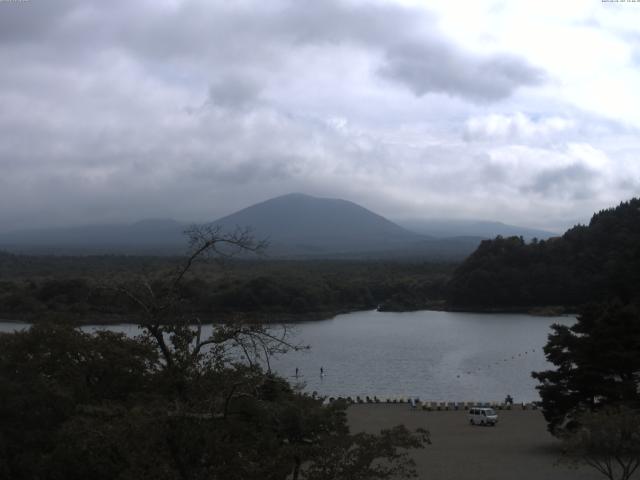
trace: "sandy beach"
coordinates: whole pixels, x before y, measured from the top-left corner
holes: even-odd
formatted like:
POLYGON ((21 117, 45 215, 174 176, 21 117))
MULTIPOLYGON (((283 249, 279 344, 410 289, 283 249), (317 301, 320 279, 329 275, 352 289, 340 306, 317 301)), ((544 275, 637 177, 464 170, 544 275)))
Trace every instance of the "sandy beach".
POLYGON ((545 421, 540 411, 524 410, 499 411, 499 424, 495 427, 470 426, 465 411, 434 411, 412 410, 408 404, 357 404, 349 407, 348 414, 350 426, 354 432, 362 431, 373 432, 399 424, 403 424, 411 429, 422 427, 430 430, 432 445, 411 454, 416 462, 420 479, 429 480, 574 480, 587 480, 604 478, 591 468, 570 469, 564 464, 556 464, 560 454, 557 441, 547 432, 545 421))

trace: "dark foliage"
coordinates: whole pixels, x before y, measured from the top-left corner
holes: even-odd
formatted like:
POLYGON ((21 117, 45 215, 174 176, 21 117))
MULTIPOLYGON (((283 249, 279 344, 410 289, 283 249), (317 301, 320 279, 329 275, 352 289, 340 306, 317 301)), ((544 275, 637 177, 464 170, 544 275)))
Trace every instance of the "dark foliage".
MULTIPOLYGON (((29 331, 0 335, 0 477, 14 480, 47 478, 65 480, 82 479, 285 479, 294 473, 300 479, 333 478, 386 478, 393 473, 405 478, 413 476, 414 468, 406 453, 407 448, 420 448, 428 439, 425 431, 414 435, 402 427, 380 435, 350 434, 346 424, 345 405, 338 402, 324 407, 321 400, 296 393, 285 380, 264 372, 257 365, 227 364, 216 354, 200 356, 191 363, 165 362, 149 338, 130 339, 113 333, 85 334, 69 325, 35 325, 29 331), (343 459, 328 464, 326 458, 343 459)), ((178 356, 181 345, 177 341, 173 354, 178 356)))
POLYGON ((0 335, 0 477, 10 479, 37 478, 51 469, 55 449, 64 448, 58 436, 72 418, 83 415, 82 408, 94 408, 98 412, 109 412, 113 410, 130 408, 142 399, 151 381, 150 374, 157 359, 153 349, 147 344, 128 339, 120 335, 107 332, 89 335, 65 325, 43 325, 34 327, 28 331, 0 335))
POLYGON ((610 406, 594 412, 586 412, 580 415, 578 421, 581 427, 562 436, 565 455, 562 460, 570 466, 585 464, 597 471, 610 480, 629 480, 640 466, 640 411, 618 406, 614 408, 610 406))
POLYGON ((475 252, 457 269, 448 285, 448 302, 455 307, 525 307, 554 305, 577 306, 589 301, 596 301, 615 297, 625 302, 635 300, 640 296, 640 199, 635 198, 614 208, 601 211, 593 216, 588 226, 577 226, 569 230, 561 237, 527 243, 520 237, 514 237, 483 241, 475 252))
MULTIPOLYGON (((265 321, 286 315, 290 318, 323 318, 342 311, 371 309, 381 305, 388 310, 414 310, 430 306, 444 298, 444 285, 452 268, 450 264, 331 261, 264 261, 234 260, 221 265, 214 261, 203 262, 195 267, 192 274, 180 284, 181 295, 189 301, 189 308, 203 318, 214 319, 240 313, 265 321)), ((61 315, 84 323, 131 320, 136 311, 135 306, 119 298, 117 292, 104 287, 109 284, 134 281, 142 277, 153 279, 176 268, 180 259, 133 257, 28 257, 5 254, 0 258, 0 294, 0 318, 19 319, 35 322, 61 315)))
POLYGON ((623 405, 633 408, 640 408, 640 312, 637 306, 614 302, 586 306, 578 317, 577 323, 570 327, 555 324, 544 349, 547 358, 557 369, 531 374, 541 383, 538 387, 542 400, 544 414, 551 432, 557 434, 576 425, 575 419, 585 411, 597 410, 608 405, 623 405))

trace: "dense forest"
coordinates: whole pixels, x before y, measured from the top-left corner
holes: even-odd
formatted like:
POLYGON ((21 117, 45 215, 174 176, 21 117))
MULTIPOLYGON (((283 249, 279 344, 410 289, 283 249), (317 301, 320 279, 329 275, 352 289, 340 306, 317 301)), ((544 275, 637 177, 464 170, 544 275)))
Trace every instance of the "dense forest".
MULTIPOLYGON (((454 264, 369 261, 304 261, 244 260, 205 261, 197 265, 181 285, 181 294, 193 312, 204 320, 222 320, 239 313, 262 321, 325 318, 340 312, 365 309, 410 310, 435 306, 445 297, 444 286, 454 268, 454 264)), ((162 257, 104 256, 67 257, 0 254, 0 319, 37 321, 49 318, 70 318, 83 322, 112 322, 135 321, 133 304, 120 296, 117 286, 140 280, 156 283, 175 269, 183 259, 162 257)))
POLYGON ((635 198, 618 206, 595 213, 588 226, 578 225, 567 231, 563 236, 539 241, 535 239, 527 243, 520 236, 483 241, 475 252, 456 269, 447 287, 448 304, 453 308, 524 308, 557 305, 571 307, 608 298, 617 298, 625 302, 637 300, 640 293, 640 199, 635 198))

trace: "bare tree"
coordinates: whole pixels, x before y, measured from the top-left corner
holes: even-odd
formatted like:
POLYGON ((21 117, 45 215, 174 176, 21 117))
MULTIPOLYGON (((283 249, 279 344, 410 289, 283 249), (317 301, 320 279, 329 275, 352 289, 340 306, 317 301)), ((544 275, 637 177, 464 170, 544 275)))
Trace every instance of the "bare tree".
POLYGON ((578 417, 579 427, 572 432, 563 435, 563 441, 566 448, 565 456, 563 460, 573 466, 585 464, 593 468, 610 480, 628 480, 640 466, 640 412, 626 407, 608 407, 600 411, 586 412, 578 417))
POLYGON ((140 316, 139 323, 144 335, 156 344, 162 355, 164 367, 168 369, 178 368, 187 369, 196 367, 202 360, 222 362, 229 351, 242 353, 247 363, 252 366, 257 360, 264 360, 270 371, 269 357, 274 354, 302 347, 291 344, 287 339, 289 333, 283 325, 278 332, 259 323, 246 321, 237 316, 233 321, 214 325, 211 335, 203 336, 201 318, 185 308, 181 287, 198 262, 208 259, 219 261, 243 254, 262 254, 268 245, 267 241, 256 241, 249 229, 239 229, 227 234, 218 225, 191 226, 185 233, 189 242, 189 249, 185 260, 167 274, 151 279, 142 277, 117 287, 118 291, 125 296, 136 306, 140 316))

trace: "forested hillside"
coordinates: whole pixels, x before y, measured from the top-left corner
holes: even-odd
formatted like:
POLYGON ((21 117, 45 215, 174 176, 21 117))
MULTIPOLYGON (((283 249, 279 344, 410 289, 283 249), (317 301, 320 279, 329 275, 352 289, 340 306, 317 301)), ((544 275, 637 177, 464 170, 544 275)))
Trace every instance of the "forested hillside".
MULTIPOLYGON (((201 262, 181 286, 181 293, 193 314, 208 320, 222 320, 232 315, 243 314, 260 321, 327 318, 344 311, 380 308, 388 310, 412 310, 430 307, 444 299, 444 286, 454 268, 452 264, 370 261, 314 261, 236 260, 221 265, 216 262, 201 262)), ((136 321, 132 314, 135 309, 129 300, 121 298, 113 286, 143 280, 153 284, 175 269, 182 259, 170 257, 100 256, 75 257, 27 256, 0 253, 0 319, 40 321, 50 318, 73 319, 82 323, 136 321)))
POLYGON ((572 228, 561 237, 527 243, 520 237, 498 238, 491 240, 483 241, 478 248, 455 272, 448 285, 448 302, 452 308, 471 308, 532 307, 553 305, 576 306, 589 301, 598 301, 605 298, 616 297, 624 301, 637 300, 640 293, 640 198, 634 198, 615 207, 594 214, 588 226, 579 225, 572 228))

